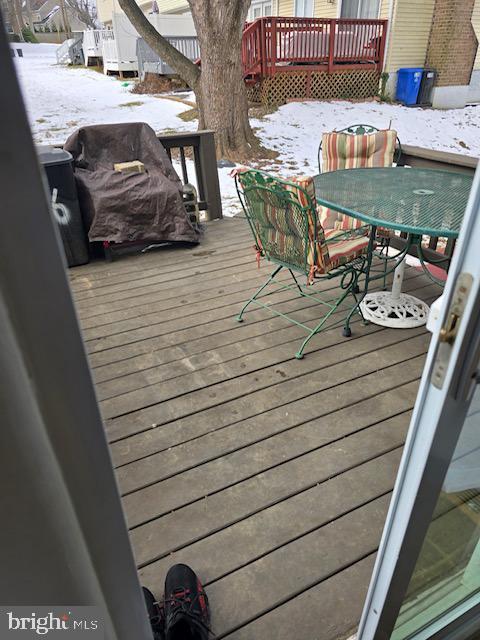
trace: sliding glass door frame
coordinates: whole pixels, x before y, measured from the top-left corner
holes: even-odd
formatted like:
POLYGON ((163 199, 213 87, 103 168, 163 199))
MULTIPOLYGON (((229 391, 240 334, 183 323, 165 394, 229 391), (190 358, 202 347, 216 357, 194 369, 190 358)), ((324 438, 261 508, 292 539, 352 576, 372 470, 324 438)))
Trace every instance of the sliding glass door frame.
MULTIPOLYGON (((477 170, 458 244, 445 289, 438 326, 433 334, 401 463, 358 633, 357 640, 388 640, 394 627, 430 523, 439 494, 469 406, 470 397, 476 383, 476 374, 480 350, 480 262, 477 257, 480 244, 480 174, 477 170), (440 339, 440 326, 444 330, 460 291, 470 289, 463 296, 465 306, 452 344, 440 339)), ((457 623, 445 616, 435 629, 431 626, 424 637, 443 637, 462 638, 457 624, 462 619, 464 631, 473 623, 480 624, 480 609, 476 606, 469 608, 458 617, 459 609, 455 607, 457 623)))

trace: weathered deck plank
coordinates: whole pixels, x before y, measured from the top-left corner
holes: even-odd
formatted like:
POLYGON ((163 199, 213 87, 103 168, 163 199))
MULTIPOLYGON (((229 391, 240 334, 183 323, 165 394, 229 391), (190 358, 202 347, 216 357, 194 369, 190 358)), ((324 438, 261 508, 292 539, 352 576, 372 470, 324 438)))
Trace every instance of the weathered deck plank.
MULTIPOLYGON (((199 248, 166 248, 147 254, 122 258, 113 264, 97 263, 71 270, 72 283, 111 449, 141 580, 160 596, 165 573, 172 562, 188 562, 199 571, 211 600, 214 632, 235 640, 335 639, 347 636, 357 624, 430 338, 423 328, 397 331, 355 321, 353 339, 342 339, 338 328, 330 328, 312 340, 305 360, 297 361, 293 356, 303 331, 258 308, 239 326, 233 319, 239 307, 270 271, 267 264, 258 271, 246 222, 237 218, 211 224, 199 248)), ((291 312, 302 322, 316 321, 320 306, 285 291, 271 295, 271 304, 291 312)), ((408 268, 404 287, 428 302, 440 293, 420 272, 408 268)), ((338 282, 332 281, 316 285, 327 297, 335 295, 338 282)))
POLYGON ((172 553, 155 562, 151 562, 140 570, 140 575, 151 583, 155 583, 157 576, 165 574, 172 562, 181 560, 196 566, 208 583, 216 581, 297 538, 326 524, 391 490, 395 478, 394 469, 399 462, 401 451, 397 448, 350 469, 335 477, 290 497, 220 530, 217 535, 205 537, 187 547, 172 553), (249 538, 249 545, 244 543, 249 538))
MULTIPOLYGON (((98 382, 97 389, 100 400, 112 398, 174 378, 204 369, 208 366, 224 364, 235 361, 250 355, 252 361, 254 354, 262 354, 261 363, 266 366, 282 359, 279 352, 273 352, 272 347, 289 344, 288 360, 291 356, 292 342, 301 340, 304 334, 304 329, 293 324, 286 328, 282 322, 277 330, 264 333, 252 340, 245 340, 232 344, 222 350, 218 349, 213 349, 208 352, 209 357, 205 357, 204 353, 179 361, 177 367, 172 363, 150 367, 103 382, 98 382), (275 354, 275 358, 268 357, 275 354)), ((318 316, 319 308, 310 306, 304 309, 298 314, 302 322, 313 321, 318 316)), ((412 278, 404 288, 417 296, 428 293, 430 288, 424 287, 417 288, 413 286, 416 279, 412 278)), ((332 320, 337 321, 344 317, 345 310, 341 308, 337 313, 332 314, 332 320)), ((329 337, 338 342, 338 328, 337 333, 328 330, 329 337)), ((359 320, 355 319, 352 323, 355 338, 358 334, 356 330, 356 324, 359 320)), ((242 366, 243 373, 247 372, 246 367, 242 366)))

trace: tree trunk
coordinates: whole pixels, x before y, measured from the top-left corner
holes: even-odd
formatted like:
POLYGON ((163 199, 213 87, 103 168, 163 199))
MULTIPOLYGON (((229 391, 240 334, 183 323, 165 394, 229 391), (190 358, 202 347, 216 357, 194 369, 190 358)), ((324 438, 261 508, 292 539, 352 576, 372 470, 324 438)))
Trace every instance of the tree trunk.
POLYGON ((251 155, 253 147, 258 144, 250 126, 248 115, 248 107, 243 76, 241 50, 243 29, 251 0, 238 0, 226 2, 222 0, 189 0, 201 50, 201 74, 197 86, 193 87, 195 92, 199 109, 199 128, 215 130, 217 151, 220 158, 243 159, 251 155))
POLYGON ((34 28, 32 15, 31 6, 31 0, 26 0, 25 7, 26 7, 27 19, 28 25, 30 29, 32 34, 34 34, 34 28))
POLYGON ((201 70, 160 35, 148 20, 134 0, 119 0, 120 5, 134 27, 146 42, 192 89, 196 96, 199 115, 199 129, 212 129, 215 133, 218 156, 222 158, 243 159, 249 157, 254 149, 258 148, 258 143, 250 127, 248 116, 248 107, 243 76, 241 50, 243 29, 251 0, 188 0, 197 32, 201 53, 201 70))
POLYGON ((22 13, 22 6, 20 0, 13 0, 13 10, 12 12, 14 17, 14 21, 13 29, 18 35, 21 42, 24 42, 24 39, 22 31, 24 25, 22 13))
POLYGON ((72 33, 70 25, 66 7, 65 2, 65 0, 60 0, 60 5, 65 34, 66 39, 68 39, 72 37, 72 33))

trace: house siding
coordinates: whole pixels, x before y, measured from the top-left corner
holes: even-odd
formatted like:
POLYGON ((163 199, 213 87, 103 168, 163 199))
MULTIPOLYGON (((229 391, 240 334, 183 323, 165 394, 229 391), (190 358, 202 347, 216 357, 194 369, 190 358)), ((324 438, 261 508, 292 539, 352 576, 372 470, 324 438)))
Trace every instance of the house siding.
MULTIPOLYGON (((399 68, 424 66, 426 57, 433 15, 435 0, 398 0, 394 0, 394 11, 390 34, 385 70, 389 72, 396 72, 399 68)), ((382 0, 381 15, 388 19, 389 7, 389 0, 382 0)))
POLYGON ((278 15, 281 16, 293 16, 294 14, 294 0, 279 0, 278 3, 278 15))
POLYGON ((390 5, 390 0, 381 0, 380 7, 379 15, 379 19, 388 19, 389 17, 390 5))
POLYGON ((161 13, 184 13, 189 11, 189 6, 186 0, 157 0, 158 5, 161 13))
POLYGON ((97 0, 97 6, 98 20, 106 26, 110 26, 112 22, 112 17, 114 9, 114 0, 97 0))
MULTIPOLYGON (((326 0, 314 0, 314 17, 331 18, 336 18, 338 13, 338 4, 339 0, 335 0, 335 2, 331 3, 326 0)), ((278 16, 295 16, 295 0, 278 0, 278 16)))
POLYGON ((321 18, 337 18, 338 14, 338 4, 339 0, 337 0, 333 3, 328 2, 325 0, 315 0, 314 7, 314 16, 321 18))
POLYGON ((475 6, 475 0, 436 0, 434 16, 427 55, 427 64, 437 69, 437 87, 464 86, 469 84, 477 53, 477 39, 474 32, 472 19, 475 6))
MULTIPOLYGON (((97 5, 98 17, 101 22, 108 26, 112 24, 112 16, 114 12, 118 13, 122 12, 118 0, 97 0, 97 5)), ((188 3, 184 0, 157 0, 157 4, 161 9, 161 13, 186 13, 189 9, 188 3)), ((141 7, 144 12, 150 11, 152 4, 152 0, 136 0, 138 5, 141 7)))

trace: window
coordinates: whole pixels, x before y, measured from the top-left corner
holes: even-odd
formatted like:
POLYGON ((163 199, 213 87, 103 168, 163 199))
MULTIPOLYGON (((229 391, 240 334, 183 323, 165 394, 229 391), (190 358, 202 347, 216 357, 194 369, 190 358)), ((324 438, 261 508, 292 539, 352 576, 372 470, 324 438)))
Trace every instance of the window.
POLYGON ((380 0, 342 0, 340 18, 347 18, 377 19, 379 14, 380 4, 380 0))
POLYGON ((252 3, 248 13, 247 20, 252 21, 258 18, 272 15, 272 4, 271 0, 265 1, 254 1, 252 3))
POLYGON ((314 0, 295 0, 295 16, 300 17, 313 17, 314 13, 314 0))

